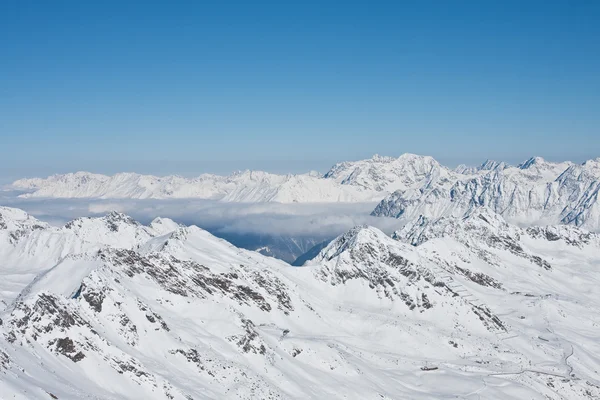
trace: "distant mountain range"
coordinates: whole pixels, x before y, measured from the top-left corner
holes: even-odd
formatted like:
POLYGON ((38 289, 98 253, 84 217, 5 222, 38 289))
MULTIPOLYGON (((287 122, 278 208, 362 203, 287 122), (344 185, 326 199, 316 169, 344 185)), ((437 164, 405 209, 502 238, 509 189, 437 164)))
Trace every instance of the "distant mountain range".
POLYGON ((513 223, 521 225, 540 224, 570 224, 594 230, 600 229, 600 206, 597 201, 600 185, 600 158, 577 164, 571 162, 553 163, 538 157, 534 157, 516 166, 489 160, 478 167, 460 166, 454 169, 443 166, 431 157, 405 154, 397 158, 376 156, 367 160, 337 163, 325 174, 277 175, 259 171, 246 171, 224 176, 206 174, 191 179, 174 176, 159 177, 129 173, 124 173, 108 176, 83 172, 39 178, 17 180, 6 188, 23 191, 21 197, 30 198, 170 199, 175 198, 194 198, 218 200, 225 202, 271 202, 294 203, 343 202, 380 202, 371 215, 397 218, 403 222, 422 216, 433 220, 447 215, 460 216, 477 207, 486 206, 513 223))
POLYGON ((204 174, 196 178, 185 178, 178 176, 169 176, 161 177, 131 173, 121 173, 111 176, 82 172, 51 176, 47 178, 20 179, 7 186, 11 189, 26 191, 20 197, 132 199, 156 199, 189 198, 208 199, 229 202, 274 202, 289 203, 300 202, 304 203, 319 202, 355 202, 378 201, 395 190, 406 189, 428 178, 431 171, 437 163, 433 158, 406 154, 396 158, 376 156, 370 159, 352 162, 337 163, 324 176, 317 173, 278 175, 260 171, 241 171, 228 176, 204 174))
POLYGON ((389 195, 377 205, 372 215, 393 217, 405 221, 411 221, 421 216, 430 219, 435 219, 447 216, 464 216, 476 208, 484 206, 501 215, 510 222, 520 225, 569 224, 593 230, 600 230, 600 159, 589 160, 581 164, 575 164, 570 162, 556 163, 549 162, 539 157, 534 157, 517 166, 511 166, 501 163, 485 163, 474 173, 467 175, 436 165, 432 169, 428 179, 422 180, 409 188, 398 190, 389 195))

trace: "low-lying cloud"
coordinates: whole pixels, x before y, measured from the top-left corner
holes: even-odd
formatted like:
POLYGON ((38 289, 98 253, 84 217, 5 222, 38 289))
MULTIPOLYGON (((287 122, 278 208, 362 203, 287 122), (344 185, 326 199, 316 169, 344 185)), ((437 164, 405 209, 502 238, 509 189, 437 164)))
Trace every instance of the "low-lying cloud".
POLYGON ((166 217, 186 225, 196 225, 213 233, 234 234, 252 234, 274 236, 328 238, 338 235, 355 226, 365 224, 375 226, 388 233, 400 227, 398 221, 392 218, 373 217, 369 215, 376 204, 372 203, 283 204, 277 203, 228 203, 204 200, 113 200, 65 199, 22 199, 5 194, 0 200, 0 204, 23 209, 38 218, 56 225, 61 225, 75 218, 85 216, 99 216, 113 210, 125 213, 146 224, 156 217, 166 217))

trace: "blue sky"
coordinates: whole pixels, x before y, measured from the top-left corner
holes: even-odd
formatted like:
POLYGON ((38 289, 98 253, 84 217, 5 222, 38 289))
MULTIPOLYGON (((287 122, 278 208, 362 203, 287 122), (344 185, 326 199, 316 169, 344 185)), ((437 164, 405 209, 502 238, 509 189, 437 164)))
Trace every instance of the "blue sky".
POLYGON ((369 157, 375 153, 395 156, 408 152, 431 155, 448 164, 475 163, 490 157, 516 162, 533 155, 579 161, 600 155, 600 1, 454 2, 443 1, 359 2, 187 2, 57 2, 0 1, 0 179, 82 170, 107 173, 134 171, 143 173, 196 175, 202 172, 224 173, 247 168, 283 172, 325 170, 335 161, 369 157))

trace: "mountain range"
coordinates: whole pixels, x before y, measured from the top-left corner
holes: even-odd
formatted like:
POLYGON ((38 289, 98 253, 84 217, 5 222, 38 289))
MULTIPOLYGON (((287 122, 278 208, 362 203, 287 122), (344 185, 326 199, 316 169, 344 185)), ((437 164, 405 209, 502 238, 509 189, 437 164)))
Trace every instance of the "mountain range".
POLYGON ((435 160, 430 157, 423 157, 410 154, 405 154, 397 158, 375 156, 371 159, 352 162, 337 163, 324 175, 314 172, 296 175, 278 175, 260 171, 241 171, 228 176, 205 174, 190 179, 177 176, 160 177, 130 173, 121 173, 111 176, 81 172, 52 176, 45 178, 20 179, 9 185, 10 189, 26 191, 20 196, 26 198, 36 197, 61 198, 108 198, 149 199, 194 198, 217 200, 228 202, 278 202, 282 203, 305 202, 355 202, 380 200, 387 194, 398 189, 405 189, 427 177, 435 160))
POLYGON ((451 213, 437 218, 420 217, 403 225, 392 237, 371 226, 357 226, 326 244, 300 267, 236 247, 195 226, 183 226, 161 217, 144 226, 125 214, 111 212, 102 217, 80 218, 59 227, 51 226, 18 209, 0 207, 0 392, 5 399, 137 399, 292 398, 429 399, 452 398, 478 399, 597 399, 600 395, 600 300, 597 295, 600 282, 600 236, 572 225, 517 227, 483 204, 459 216, 451 213))
POLYGON ((197 198, 233 202, 325 203, 330 202, 378 202, 371 215, 398 218, 400 224, 422 216, 432 219, 450 215, 460 217, 477 207, 486 206, 516 225, 570 224, 593 230, 600 230, 600 206, 598 202, 600 187, 600 158, 579 164, 569 162, 553 163, 536 156, 516 166, 489 160, 478 167, 460 166, 451 170, 430 157, 405 154, 397 158, 377 156, 367 160, 338 163, 322 176, 315 172, 298 175, 277 175, 259 171, 246 171, 227 176, 205 174, 192 179, 175 176, 159 177, 127 173, 108 176, 83 172, 39 178, 17 180, 6 188, 21 191, 20 197, 29 198, 161 199, 180 198, 197 198))
POLYGON ((451 172, 441 166, 433 170, 429 178, 405 190, 400 189, 389 195, 377 205, 372 215, 394 217, 407 222, 422 216, 431 219, 447 216, 464 216, 475 208, 486 207, 501 215, 509 221, 522 226, 552 224, 569 224, 593 230, 600 230, 600 206, 599 202, 600 182, 600 158, 579 164, 569 162, 559 163, 548 162, 539 157, 534 157, 514 167, 499 163, 480 169, 476 174, 468 176, 451 172))

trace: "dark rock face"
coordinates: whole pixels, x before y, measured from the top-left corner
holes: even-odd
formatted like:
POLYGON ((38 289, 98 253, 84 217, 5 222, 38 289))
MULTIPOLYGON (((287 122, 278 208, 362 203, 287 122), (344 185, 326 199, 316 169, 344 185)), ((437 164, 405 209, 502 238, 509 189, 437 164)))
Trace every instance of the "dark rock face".
POLYGON ((477 314, 479 318, 486 327, 491 330, 496 330, 507 331, 507 329, 502 321, 495 315, 485 306, 473 306, 472 309, 477 314))
POLYGON ((363 280, 382 297, 386 297, 393 301, 399 299, 411 311, 425 312, 436 307, 436 303, 431 298, 439 299, 439 295, 447 297, 447 301, 456 306, 466 307, 468 312, 474 313, 489 331, 505 330, 502 321, 488 309, 483 306, 477 306, 461 299, 460 293, 454 291, 443 279, 445 270, 447 274, 460 274, 480 285, 502 290, 502 284, 489 276, 452 265, 440 258, 428 259, 418 263, 410 261, 406 252, 414 251, 396 242, 388 243, 389 238, 381 232, 371 230, 371 228, 355 228, 353 237, 341 237, 322 253, 325 264, 316 274, 320 279, 333 285, 341 285, 351 280, 363 280), (429 265, 434 262, 437 266, 429 265))
POLYGON ((482 286, 492 287, 498 289, 502 289, 502 284, 493 278, 483 273, 477 272, 473 272, 465 268, 457 267, 459 266, 453 266, 456 271, 470 280, 482 286))
POLYGON ((253 281, 261 288, 265 290, 272 298, 276 299, 279 309, 283 311, 287 315, 294 310, 291 299, 287 293, 289 289, 281 280, 268 271, 264 270, 265 271, 253 271, 250 276, 253 281))
POLYGON ((90 306, 90 307, 98 313, 102 311, 102 304, 104 300, 105 296, 104 292, 96 289, 87 287, 85 284, 82 284, 81 289, 81 294, 85 300, 90 306))
POLYGON ((433 304, 428 299, 426 295, 415 298, 404 291, 404 285, 425 285, 429 284, 435 287, 443 287, 443 283, 437 280, 430 270, 419 265, 414 264, 398 253, 392 251, 382 243, 363 242, 346 250, 351 257, 345 261, 353 267, 335 268, 331 269, 323 268, 318 275, 321 279, 335 285, 345 284, 347 281, 357 279, 366 281, 371 289, 376 290, 384 296, 392 300, 399 298, 405 303, 410 310, 417 308, 422 311, 432 308, 433 304), (423 301, 424 297, 428 301, 423 301))
POLYGON ((248 319, 242 319, 242 327, 245 331, 239 335, 235 335, 228 338, 231 341, 235 342, 238 347, 245 353, 251 353, 260 354, 264 355, 267 351, 265 346, 256 331, 254 323, 248 319))
MULTIPOLYGON (((23 315, 14 320, 14 325, 22 334, 28 329, 32 330, 35 339, 35 333, 48 333, 56 328, 64 330, 73 326, 85 326, 89 327, 89 325, 79 314, 76 310, 66 304, 66 299, 62 299, 54 295, 47 293, 41 293, 37 297, 32 307, 24 303, 18 303, 15 309, 23 315)), ((14 310, 11 315, 15 314, 14 310)))
MULTIPOLYGON (((290 298, 287 293, 288 289, 280 280, 266 272, 248 272, 249 276, 257 286, 257 290, 261 288, 270 299, 254 288, 247 285, 235 271, 227 273, 214 273, 208 268, 192 261, 183 261, 170 256, 162 256, 156 255, 142 256, 132 250, 120 250, 109 253, 102 253, 101 256, 104 261, 111 263, 122 269, 125 274, 130 277, 140 274, 145 274, 166 290, 174 294, 185 297, 189 296, 203 298, 210 296, 218 295, 230 298, 241 304, 255 305, 267 313, 273 309, 270 300, 274 301, 278 308, 287 313, 294 309, 290 298)), ((245 272, 243 265, 238 272, 245 272)))
POLYGON ((509 251, 513 254, 520 257, 528 259, 533 263, 537 265, 542 267, 547 270, 551 270, 552 266, 545 260, 538 256, 526 253, 522 247, 518 242, 520 238, 515 238, 508 236, 499 236, 493 235, 488 238, 487 243, 492 247, 510 250, 509 251))
POLYGON ((426 294, 424 293, 423 292, 421 297, 422 299, 421 305, 422 303, 423 308, 428 309, 433 307, 433 306, 430 302, 426 294))
MULTIPOLYGON (((158 322, 158 323, 162 329, 168 332, 171 331, 167 324, 160 315, 151 310, 148 306, 143 303, 138 299, 137 303, 139 310, 145 312, 146 319, 150 322, 154 324, 158 322)), ((155 328, 156 331, 160 328, 155 328)))
POLYGON ((104 217, 106 224, 112 232, 118 232, 120 225, 128 225, 139 226, 140 224, 131 217, 127 215, 117 212, 113 211, 109 213, 104 217))
POLYGON ((10 357, 9 357, 7 353, 1 350, 0 351, 0 369, 4 369, 4 370, 8 369, 11 363, 10 357))
POLYGON ((49 343, 50 345, 55 344, 55 350, 59 353, 69 358, 74 362, 78 362, 84 359, 85 355, 81 351, 77 351, 74 342, 68 337, 57 339, 53 342, 49 343))
POLYGON ((561 240, 569 245, 577 247, 581 247, 590 243, 594 239, 598 239, 598 234, 568 227, 554 226, 548 226, 546 227, 530 227, 526 229, 527 234, 534 238, 540 238, 552 242, 561 240))
POLYGON ((128 360, 124 360, 112 359, 116 364, 116 370, 121 374, 128 372, 132 373, 135 377, 150 377, 150 374, 143 370, 137 361, 132 358, 128 360))
POLYGON ((170 353, 173 354, 179 354, 183 356, 187 359, 187 361, 197 365, 197 366, 201 371, 205 370, 205 367, 197 350, 192 348, 186 351, 182 349, 171 350, 170 353))

